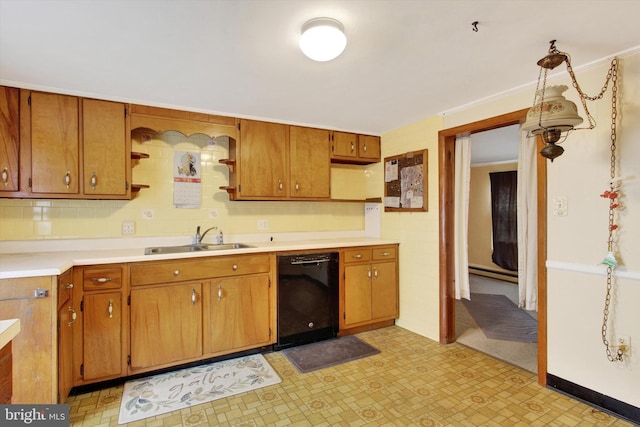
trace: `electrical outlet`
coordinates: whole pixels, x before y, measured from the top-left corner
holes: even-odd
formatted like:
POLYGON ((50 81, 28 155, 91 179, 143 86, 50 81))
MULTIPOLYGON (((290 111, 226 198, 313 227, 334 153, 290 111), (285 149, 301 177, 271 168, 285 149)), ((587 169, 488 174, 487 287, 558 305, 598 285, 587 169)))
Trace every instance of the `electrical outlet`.
POLYGON ((631 349, 630 336, 618 336, 616 339, 616 344, 619 350, 623 351, 622 352, 625 356, 630 357, 631 355, 631 349))
POLYGON ((269 225, 267 219, 262 219, 257 221, 257 229, 260 230, 268 230, 269 225))
POLYGON ((122 235, 134 235, 135 233, 135 222, 133 221, 123 221, 122 224, 122 235))

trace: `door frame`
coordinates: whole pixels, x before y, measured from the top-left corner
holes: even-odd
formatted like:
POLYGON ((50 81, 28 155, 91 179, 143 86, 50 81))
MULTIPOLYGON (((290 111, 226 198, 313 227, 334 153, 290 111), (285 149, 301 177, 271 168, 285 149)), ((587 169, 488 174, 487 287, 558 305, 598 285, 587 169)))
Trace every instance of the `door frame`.
MULTIPOLYGON (((455 302, 454 279, 455 275, 454 258, 454 208, 455 140, 457 135, 465 133, 475 133, 512 125, 523 124, 529 108, 443 130, 438 135, 439 197, 439 264, 440 292, 439 297, 440 319, 439 343, 446 344, 455 342, 455 302)), ((538 273, 538 383, 546 387, 547 357, 547 276, 546 271, 547 243, 547 199, 546 159, 538 155, 536 164, 537 174, 538 263, 537 267, 538 273)), ((538 135, 537 144, 540 149, 544 144, 538 135)))

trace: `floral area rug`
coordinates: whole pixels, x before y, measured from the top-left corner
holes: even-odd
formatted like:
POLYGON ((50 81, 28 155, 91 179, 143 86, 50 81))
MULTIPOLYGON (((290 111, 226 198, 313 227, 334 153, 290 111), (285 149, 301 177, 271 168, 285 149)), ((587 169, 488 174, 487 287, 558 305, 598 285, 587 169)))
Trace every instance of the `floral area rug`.
POLYGON ((119 417, 119 424, 123 424, 223 398, 268 386, 280 383, 280 378, 261 354, 208 364, 130 381, 125 383, 119 417))

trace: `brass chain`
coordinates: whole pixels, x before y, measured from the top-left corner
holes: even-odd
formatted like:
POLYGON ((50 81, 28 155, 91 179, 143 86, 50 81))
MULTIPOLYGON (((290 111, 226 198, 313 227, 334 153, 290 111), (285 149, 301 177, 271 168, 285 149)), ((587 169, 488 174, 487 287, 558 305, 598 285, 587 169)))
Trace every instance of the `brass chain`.
POLYGON ((593 129, 595 126, 595 121, 589 112, 586 102, 588 100, 593 101, 601 99, 606 91, 611 80, 614 80, 613 91, 617 92, 616 84, 618 59, 614 58, 608 71, 606 79, 604 84, 598 95, 594 96, 589 96, 583 92, 577 81, 575 74, 571 65, 570 57, 567 53, 563 53, 567 56, 566 64, 568 73, 569 73, 572 81, 572 85, 580 95, 580 99, 587 116, 589 123, 588 129, 593 129))
MULTIPOLYGON (((613 83, 612 88, 612 102, 610 145, 610 179, 609 192, 615 192, 615 186, 614 179, 616 175, 616 156, 617 128, 616 124, 617 118, 617 79, 618 59, 614 58, 609 69, 606 81, 602 90, 597 97, 587 97, 581 90, 577 84, 570 65, 567 65, 576 89, 580 94, 583 104, 585 103, 585 98, 591 100, 601 99, 608 86, 610 80, 613 83)), ((601 331, 602 337, 602 341, 606 348, 607 357, 610 362, 623 361, 623 352, 618 348, 615 355, 613 355, 610 344, 607 338, 608 332, 608 324, 614 279, 613 266, 607 266, 606 281, 607 281, 605 301, 603 313, 603 322, 601 331)), ((614 234, 617 227, 614 227, 615 223, 615 205, 619 203, 615 198, 609 198, 608 231, 608 252, 614 252, 614 234)))

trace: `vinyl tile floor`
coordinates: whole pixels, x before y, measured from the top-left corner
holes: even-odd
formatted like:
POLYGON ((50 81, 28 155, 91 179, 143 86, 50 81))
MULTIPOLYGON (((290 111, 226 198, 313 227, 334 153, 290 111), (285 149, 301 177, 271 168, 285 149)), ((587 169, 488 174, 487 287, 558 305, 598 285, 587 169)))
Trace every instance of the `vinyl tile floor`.
MULTIPOLYGON (((566 396, 540 386, 534 374, 459 344, 443 345, 397 326, 357 334, 360 338, 381 350, 381 354, 305 374, 299 373, 280 352, 265 354, 266 358, 283 380, 279 384, 128 424, 141 427, 198 426, 482 426, 631 426, 631 424, 566 396)), ((68 397, 71 426, 117 426, 123 386, 68 397)))

